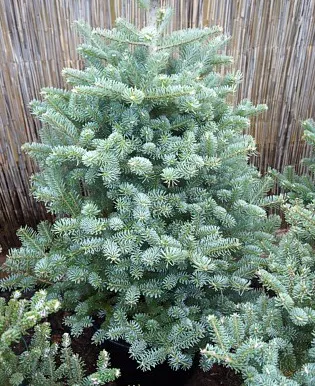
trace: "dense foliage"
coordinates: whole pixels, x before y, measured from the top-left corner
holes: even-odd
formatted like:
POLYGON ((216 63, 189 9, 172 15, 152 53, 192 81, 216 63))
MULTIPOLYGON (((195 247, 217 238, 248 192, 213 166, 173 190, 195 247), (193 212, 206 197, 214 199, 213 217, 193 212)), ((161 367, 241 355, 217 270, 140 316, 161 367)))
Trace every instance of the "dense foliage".
POLYGON ((60 350, 57 343, 51 344, 50 328, 49 323, 39 323, 42 319, 59 309, 60 303, 56 300, 47 300, 47 295, 45 291, 39 291, 29 300, 20 298, 22 294, 16 290, 7 304, 3 297, 0 298, 0 385, 12 386, 26 385, 31 386, 54 386, 63 385, 82 386, 103 385, 107 382, 115 379, 119 374, 118 369, 108 369, 109 358, 105 349, 100 353, 97 365, 98 371, 85 378, 84 364, 78 355, 73 353, 70 345, 71 341, 68 334, 64 333, 60 350), (31 341, 28 345, 24 338, 34 326, 31 341), (20 343, 25 349, 20 353, 21 349, 14 348, 13 344, 20 343), (59 363, 57 366, 57 358, 59 363))
POLYGON ((234 108, 226 100, 228 95, 234 92, 241 75, 237 73, 223 75, 214 71, 216 66, 230 62, 231 58, 217 53, 227 40, 217 27, 173 32, 170 36, 163 34, 169 14, 162 14, 156 28, 145 28, 140 31, 120 18, 113 30, 90 30, 86 25, 78 24, 86 42, 78 49, 88 62, 84 70, 64 69, 65 78, 74 87, 70 90, 43 89, 44 101, 32 103, 33 113, 43 121, 42 142, 23 146, 41 165, 41 172, 33 178, 33 192, 56 216, 55 224, 41 223, 36 232, 26 228, 19 231, 23 247, 12 251, 6 265, 14 275, 2 282, 3 287, 33 288, 39 281, 48 282, 50 296, 59 298, 65 307, 75 312, 64 321, 76 336, 93 323, 93 315, 102 315, 105 321, 92 339, 96 344, 106 339, 123 339, 130 344, 130 353, 144 371, 167 359, 172 368, 189 368, 202 342, 207 342, 207 316, 250 289, 250 281, 262 253, 257 245, 278 223, 277 219, 267 219, 265 211, 259 207, 271 182, 260 179, 256 170, 247 163, 248 158, 255 150, 253 138, 242 133, 249 125, 249 116, 263 110, 265 106, 254 107, 248 100, 234 108))
MULTIPOLYGON (((314 183, 310 177, 300 177, 287 170, 279 179, 283 189, 290 189, 284 210, 289 229, 271 242, 264 242, 265 265, 256 272, 263 287, 263 292, 255 301, 243 302, 237 305, 232 316, 225 316, 220 319, 214 313, 209 319, 213 343, 208 345, 204 351, 204 367, 209 367, 216 361, 241 372, 248 385, 286 385, 291 386, 315 384, 315 305, 314 296, 315 274, 315 255, 314 248, 315 242, 314 199, 311 199, 311 194, 305 195, 307 190, 310 194, 314 189, 314 183)), ((315 123, 309 120, 303 123, 304 136, 311 146, 315 146, 315 123)), ((302 161, 309 164, 311 172, 315 164, 313 158, 302 161)))
POLYGON ((137 360, 141 369, 147 370, 166 360, 173 369, 190 368, 194 358, 203 346, 201 364, 207 370, 216 361, 241 372, 246 383, 254 385, 309 384, 313 383, 312 342, 314 313, 312 295, 314 289, 312 231, 298 216, 306 212, 311 222, 312 203, 291 203, 287 210, 287 220, 293 227, 282 239, 274 234, 281 224, 278 216, 266 214, 265 207, 276 203, 266 195, 273 183, 271 178, 262 178, 248 160, 256 152, 253 137, 244 133, 250 124, 249 117, 266 109, 264 105, 253 106, 247 99, 235 107, 229 100, 241 79, 240 73, 221 72, 221 66, 231 62, 231 58, 220 53, 227 40, 218 27, 177 31, 169 35, 165 33, 170 15, 170 11, 159 11, 156 26, 139 29, 119 18, 113 30, 92 30, 82 23, 76 24, 86 41, 78 48, 86 63, 84 70, 66 69, 62 72, 72 88, 68 90, 46 88, 42 90, 43 100, 32 102, 33 113, 42 121, 41 143, 28 144, 23 147, 39 164, 41 171, 32 178, 33 194, 56 216, 53 224, 42 222, 35 231, 25 227, 18 231, 23 247, 11 250, 5 266, 11 275, 1 281, 2 288, 32 289, 39 285, 45 286, 50 299, 59 299, 63 308, 73 313, 64 320, 74 335, 80 335, 98 316, 103 322, 93 337, 93 343, 122 339, 129 344, 130 356, 137 360))
POLYGON ((56 300, 47 300, 47 294, 43 291, 39 291, 33 296, 31 300, 23 299, 19 299, 22 294, 16 290, 7 304, 4 297, 0 297, 0 383, 3 385, 20 385, 24 379, 23 374, 19 369, 19 361, 18 357, 14 352, 12 348, 12 344, 19 342, 21 338, 25 335, 28 329, 32 328, 46 316, 53 312, 57 311, 61 304, 56 300))

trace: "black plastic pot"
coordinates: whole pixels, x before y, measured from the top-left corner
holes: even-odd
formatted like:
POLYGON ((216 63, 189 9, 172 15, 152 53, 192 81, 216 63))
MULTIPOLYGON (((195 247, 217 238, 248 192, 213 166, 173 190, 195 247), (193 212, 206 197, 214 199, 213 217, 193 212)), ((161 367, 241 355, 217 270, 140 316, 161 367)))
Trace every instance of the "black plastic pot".
POLYGON ((186 370, 188 371, 181 370, 175 371, 170 368, 167 363, 156 366, 155 368, 147 372, 144 372, 137 368, 138 366, 137 362, 129 357, 129 346, 123 342, 117 341, 119 342, 107 340, 104 344, 104 348, 110 353, 111 363, 111 367, 115 367, 120 369, 121 375, 116 382, 117 386, 139 386, 153 386, 157 385, 162 386, 172 385, 184 386, 190 377, 193 370, 186 370))

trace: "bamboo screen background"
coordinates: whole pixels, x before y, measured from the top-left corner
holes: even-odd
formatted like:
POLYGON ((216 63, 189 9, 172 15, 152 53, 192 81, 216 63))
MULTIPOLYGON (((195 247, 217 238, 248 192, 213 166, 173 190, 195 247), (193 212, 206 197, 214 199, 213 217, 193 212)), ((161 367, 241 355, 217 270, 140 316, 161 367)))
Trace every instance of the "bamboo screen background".
MULTIPOLYGON (((269 165, 280 170, 287 164, 295 164, 298 169, 299 160, 311 151, 301 140, 300 120, 315 116, 315 52, 314 48, 315 34, 315 0, 171 0, 158 2, 163 6, 173 6, 174 14, 171 29, 220 24, 226 33, 233 36, 226 50, 235 60, 233 68, 238 69, 244 74, 244 80, 237 93, 237 101, 247 97, 255 103, 267 103, 269 111, 253 120, 250 131, 257 141, 259 153, 254 162, 263 172, 269 165)), ((45 86, 64 87, 61 71, 63 67, 79 68, 82 64, 75 51, 80 40, 72 27, 72 21, 83 18, 94 27, 111 28, 116 17, 121 16, 141 26, 145 25, 148 15, 144 10, 140 10, 134 0, 1 0, 0 5, 0 219, 0 243, 5 248, 18 244, 14 231, 24 223, 34 227, 40 219, 48 218, 44 208, 29 196, 29 177, 36 169, 32 161, 21 152, 20 147, 25 142, 38 140, 39 122, 34 121, 27 106, 31 100, 39 97, 40 88, 45 86)))

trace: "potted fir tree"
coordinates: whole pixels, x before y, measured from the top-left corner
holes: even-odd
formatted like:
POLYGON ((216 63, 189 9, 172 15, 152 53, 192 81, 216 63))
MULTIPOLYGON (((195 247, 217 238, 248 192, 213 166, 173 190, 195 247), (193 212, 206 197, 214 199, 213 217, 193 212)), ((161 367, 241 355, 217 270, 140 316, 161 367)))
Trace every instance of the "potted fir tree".
POLYGON ((22 247, 11 251, 5 265, 11 276, 1 281, 2 288, 30 289, 36 286, 45 286, 50 298, 59 298, 63 308, 74 313, 64 319, 74 335, 79 335, 97 319, 101 321, 92 343, 121 339, 128 344, 130 356, 136 360, 142 370, 148 370, 165 360, 174 370, 191 368, 196 353, 209 341, 208 315, 220 312, 230 314, 248 290, 258 267, 265 264, 260 244, 269 239, 279 220, 276 216, 267 217, 263 207, 265 194, 270 188, 270 180, 261 178, 255 168, 248 164, 248 157, 255 152, 254 139, 243 132, 249 127, 249 116, 265 110, 265 105, 253 106, 247 99, 235 107, 226 100, 234 92, 242 76, 237 72, 226 72, 222 75, 221 66, 231 62, 231 58, 219 52, 228 40, 219 27, 178 31, 169 34, 165 33, 171 14, 171 10, 158 10, 156 24, 140 30, 123 19, 118 19, 113 30, 93 30, 81 22, 76 25, 86 41, 78 48, 86 63, 83 70, 65 69, 63 74, 72 88, 68 90, 46 88, 42 90, 43 100, 31 103, 33 112, 42 122, 41 143, 24 144, 24 150, 38 162, 41 171, 32 178, 33 194, 56 216, 53 224, 42 222, 36 232, 26 227, 19 230, 22 247))

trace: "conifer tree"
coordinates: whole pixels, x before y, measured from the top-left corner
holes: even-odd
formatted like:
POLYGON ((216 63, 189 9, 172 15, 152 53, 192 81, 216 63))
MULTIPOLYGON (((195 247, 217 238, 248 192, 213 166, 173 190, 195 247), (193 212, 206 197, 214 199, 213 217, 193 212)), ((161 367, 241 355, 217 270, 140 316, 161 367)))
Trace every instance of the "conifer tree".
POLYGON ((89 376, 85 376, 84 364, 80 357, 72 352, 69 334, 65 333, 62 339, 61 349, 57 343, 51 343, 51 330, 48 322, 40 323, 43 318, 47 317, 50 313, 55 312, 60 308, 60 302, 56 300, 48 300, 46 292, 42 290, 34 294, 30 300, 21 298, 21 293, 15 290, 7 304, 3 297, 0 298, 0 384, 4 386, 59 386, 63 385, 82 386, 102 385, 117 378, 119 374, 119 369, 108 368, 109 362, 109 355, 104 349, 100 352, 97 364, 97 371, 89 376), (13 345, 23 341, 25 347, 24 351, 19 354, 14 351, 13 345), (30 344, 27 344, 25 338, 34 327, 30 344), (57 358, 59 363, 57 366, 57 358))
MULTIPOLYGON (((295 173, 294 166, 287 166, 282 174, 278 172, 277 176, 279 180, 279 184, 291 203, 296 199, 306 205, 310 203, 315 200, 315 190, 313 176, 315 168, 315 159, 313 155, 311 157, 302 159, 301 164, 305 167, 306 171, 303 175, 299 175, 295 173)), ((315 122, 311 119, 302 122, 303 133, 303 137, 309 145, 313 148, 315 147, 315 122)))
MULTIPOLYGON (((287 201, 283 208, 289 228, 279 238, 263 244, 265 263, 256 273, 263 287, 256 294, 257 300, 253 297, 246 302, 239 303, 232 314, 219 319, 214 313, 208 319, 211 341, 203 351, 202 361, 204 369, 210 368, 213 363, 220 363, 242 373, 246 385, 268 385, 309 386, 315 384, 315 307, 314 294, 315 272, 315 230, 314 211, 315 201, 312 195, 315 190, 311 176, 296 176, 290 167, 279 178, 282 189, 287 190, 287 201)), ((310 145, 315 146, 315 124, 311 119, 303 123, 304 137, 310 145)), ((314 157, 302 161, 310 167, 310 171, 314 170, 314 157)))
POLYGON ((247 99, 235 107, 227 101, 241 80, 240 72, 221 72, 221 66, 231 62, 231 57, 219 53, 228 40, 219 27, 176 31, 168 35, 165 31, 171 16, 170 10, 159 10, 155 25, 140 29, 120 18, 112 30, 92 29, 80 21, 77 26, 85 40, 78 50, 85 60, 84 70, 65 68, 63 74, 71 88, 66 90, 50 88, 42 89, 43 100, 32 102, 32 111, 42 122, 41 143, 24 144, 24 150, 38 162, 41 171, 32 178, 33 195, 55 215, 54 223, 41 222, 36 231, 26 227, 18 231, 23 247, 10 251, 5 267, 12 275, 1 281, 2 288, 30 289, 37 285, 46 286, 49 296, 59 298, 65 308, 74 312, 64 320, 75 336, 81 334, 85 327, 92 326, 95 314, 103 318, 103 323, 92 339, 95 344, 108 339, 122 339, 130 345, 130 356, 137 360, 141 369, 146 370, 166 360, 173 369, 190 368, 195 354, 209 341, 208 314, 231 314, 246 292, 251 292, 251 280, 260 266, 265 266, 264 243, 271 243, 273 230, 280 225, 277 216, 267 218, 264 207, 270 203, 264 198, 272 183, 270 179, 261 179, 257 170, 248 163, 249 156, 256 153, 254 139, 245 133, 250 124, 249 117, 267 109, 264 105, 253 106, 247 99))

